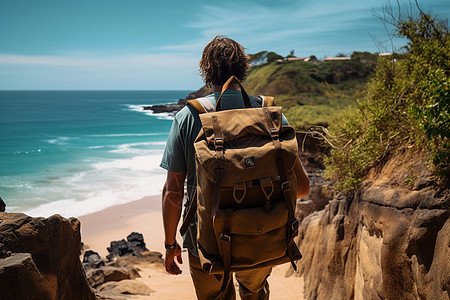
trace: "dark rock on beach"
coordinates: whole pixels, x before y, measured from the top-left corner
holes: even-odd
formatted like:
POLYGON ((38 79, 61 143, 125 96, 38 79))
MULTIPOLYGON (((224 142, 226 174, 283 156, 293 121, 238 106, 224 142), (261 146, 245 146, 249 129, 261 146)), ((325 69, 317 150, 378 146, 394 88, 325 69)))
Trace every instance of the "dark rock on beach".
POLYGON ((138 256, 138 257, 142 256, 141 252, 146 251, 150 251, 146 247, 143 237, 143 235, 139 233, 134 232, 127 236, 127 241, 123 240, 117 241, 111 241, 110 245, 107 249, 110 254, 106 256, 108 260, 112 260, 117 257, 128 255, 134 256, 138 256))
POLYGON ((111 241, 111 247, 106 248, 109 250, 108 261, 103 260, 97 252, 89 250, 84 253, 83 260, 83 266, 86 272, 87 279, 91 287, 95 289, 97 299, 126 299, 122 295, 148 295, 154 291, 149 288, 144 284, 133 279, 140 277, 138 270, 134 265, 144 265, 153 264, 163 267, 162 253, 150 251, 147 248, 142 234, 133 231, 127 238, 127 240, 111 241))
POLYGON ((102 266, 105 266, 105 262, 100 256, 98 253, 92 250, 88 250, 84 253, 83 258, 83 266, 85 269, 88 268, 98 268, 102 266))
POLYGON ((155 291, 151 289, 143 283, 135 280, 124 280, 117 282, 108 282, 103 284, 98 287, 97 299, 105 299, 124 300, 129 299, 128 295, 143 295, 145 296, 155 292, 155 291))
POLYGON ((130 266, 128 267, 104 266, 94 269, 90 269, 86 271, 86 275, 89 283, 92 287, 96 287, 106 282, 115 281, 119 281, 127 279, 134 279, 140 277, 139 273, 135 268, 130 266))
POLYGON ((75 300, 82 299, 95 299, 95 295, 88 284, 79 258, 81 242, 80 231, 80 222, 74 218, 67 219, 57 215, 46 218, 33 218, 21 213, 12 213, 0 212, 0 299, 71 299, 75 300))
POLYGON ((6 205, 2 198, 0 196, 0 212, 5 212, 6 206, 6 205))

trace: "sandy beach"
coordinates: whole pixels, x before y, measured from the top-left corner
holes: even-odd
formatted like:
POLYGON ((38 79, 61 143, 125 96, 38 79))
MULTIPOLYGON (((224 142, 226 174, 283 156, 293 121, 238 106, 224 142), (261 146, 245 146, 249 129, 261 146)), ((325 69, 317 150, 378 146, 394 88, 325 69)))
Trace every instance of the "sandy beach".
MULTIPOLYGON (((161 211, 161 203, 160 196, 151 196, 125 204, 111 207, 95 213, 79 217, 81 224, 81 230, 82 240, 86 247, 97 252, 104 258, 108 253, 106 249, 112 241, 124 239, 132 232, 138 232, 143 234, 147 249, 164 253, 164 240, 161 211)), ((182 274, 177 276, 170 275, 161 267, 139 266, 141 278, 137 279, 156 291, 149 296, 130 296, 130 299, 196 299, 194 288, 189 273, 187 253, 186 250, 183 254, 182 274)), ((271 299, 303 299, 303 279, 294 275, 286 278, 285 273, 291 273, 289 263, 275 267, 269 279, 271 290, 271 299)), ((181 235, 176 238, 181 243, 181 235)))

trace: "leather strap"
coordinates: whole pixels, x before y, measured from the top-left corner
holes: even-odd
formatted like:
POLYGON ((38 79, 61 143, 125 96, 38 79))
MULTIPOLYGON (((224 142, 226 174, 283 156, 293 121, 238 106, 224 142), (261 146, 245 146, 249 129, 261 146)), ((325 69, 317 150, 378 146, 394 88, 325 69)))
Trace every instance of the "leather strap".
POLYGON ((216 153, 216 159, 220 161, 223 157, 224 153, 224 147, 223 143, 224 143, 222 134, 217 116, 214 114, 211 116, 214 133, 214 146, 216 153))
POLYGON ((213 112, 215 108, 214 107, 209 100, 205 97, 201 98, 199 98, 187 101, 187 103, 186 104, 191 106, 192 107, 200 114, 213 112))
POLYGON ((212 204, 211 219, 214 219, 215 216, 220 204, 221 194, 221 190, 224 174, 224 169, 219 167, 215 169, 215 178, 216 180, 214 186, 214 191, 212 204))
POLYGON ((287 250, 290 261, 292 266, 295 272, 296 270, 297 272, 297 265, 295 263, 293 255, 293 240, 292 238, 288 245, 287 250))
POLYGON ((273 121, 267 108, 263 107, 264 114, 266 118, 268 124, 269 132, 273 142, 275 148, 276 156, 276 162, 280 178, 281 185, 282 195, 285 201, 288 211, 288 222, 287 253, 289 257, 291 264, 295 271, 298 270, 294 260, 293 251, 293 241, 294 237, 298 234, 298 221, 295 217, 294 209, 292 203, 290 199, 290 183, 287 179, 286 174, 287 174, 284 166, 284 162, 281 153, 281 144, 279 140, 279 136, 278 131, 275 127, 273 121))
POLYGON ((194 219, 195 215, 197 211, 197 200, 196 193, 197 195, 197 190, 195 190, 194 195, 192 198, 185 217, 179 231, 182 237, 183 236, 184 236, 187 231, 187 230, 194 219))
POLYGON ((261 95, 259 96, 262 100, 262 107, 270 107, 274 105, 274 97, 270 96, 265 96, 261 95))
POLYGON ((252 106, 248 95, 241 84, 233 74, 224 84, 219 98, 216 103, 215 110, 216 111, 220 111, 221 109, 220 101, 224 92, 229 89, 230 85, 234 83, 239 85, 243 99, 245 107, 248 108, 252 108, 252 106))
POLYGON ((207 113, 214 112, 215 108, 207 97, 204 97, 196 99, 203 107, 204 109, 207 113))
POLYGON ((290 182, 287 180, 285 167, 284 166, 284 162, 281 153, 281 144, 279 140, 279 136, 278 131, 275 127, 273 121, 267 108, 263 107, 264 114, 266 118, 267 124, 268 122, 269 133, 272 140, 275 148, 276 158, 276 162, 280 178, 281 188, 286 205, 288 209, 288 216, 290 220, 294 217, 294 209, 290 200, 290 182))
POLYGON ((220 203, 220 196, 224 173, 223 161, 224 151, 224 143, 222 134, 217 117, 214 113, 211 117, 213 126, 214 134, 214 147, 216 152, 216 156, 217 166, 215 169, 215 179, 213 200, 212 207, 211 218, 214 218, 220 203))
POLYGON ((195 98, 194 100, 191 100, 187 101, 187 105, 189 105, 195 109, 198 113, 198 114, 202 114, 207 112, 206 111, 199 101, 198 102, 195 98))
POLYGON ((220 236, 220 241, 222 245, 223 257, 224 270, 224 274, 222 280, 222 284, 221 289, 222 293, 225 289, 228 283, 231 269, 231 235, 222 233, 220 236))
POLYGON ((231 219, 233 211, 232 209, 227 209, 223 212, 225 213, 224 226, 224 231, 220 234, 219 241, 221 245, 222 251, 222 256, 224 268, 224 274, 222 278, 222 282, 221 291, 224 291, 227 286, 230 277, 231 269, 231 236, 230 232, 231 224, 231 219))

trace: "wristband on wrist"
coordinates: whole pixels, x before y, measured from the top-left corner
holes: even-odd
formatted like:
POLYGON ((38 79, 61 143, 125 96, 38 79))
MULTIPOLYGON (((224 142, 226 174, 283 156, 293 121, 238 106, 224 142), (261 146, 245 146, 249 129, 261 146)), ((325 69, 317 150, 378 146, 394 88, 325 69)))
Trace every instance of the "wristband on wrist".
POLYGON ((165 248, 166 250, 170 250, 176 247, 177 243, 177 242, 176 240, 173 244, 169 245, 165 243, 164 246, 165 244, 165 248))

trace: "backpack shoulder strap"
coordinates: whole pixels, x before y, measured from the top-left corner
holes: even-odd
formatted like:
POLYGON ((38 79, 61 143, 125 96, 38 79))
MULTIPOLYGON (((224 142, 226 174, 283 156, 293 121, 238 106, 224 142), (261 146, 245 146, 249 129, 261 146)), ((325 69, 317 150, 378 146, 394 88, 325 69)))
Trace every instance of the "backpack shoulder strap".
POLYGON ((184 218, 181 226, 179 231, 182 237, 183 236, 184 236, 188 229, 188 228, 194 219, 195 215, 197 211, 197 206, 196 191, 195 189, 194 195, 191 200, 188 207, 186 208, 187 210, 186 214, 184 218))
POLYGON ((262 107, 269 107, 274 105, 274 97, 270 96, 266 96, 260 95, 259 98, 262 99, 262 107))
POLYGON ((205 97, 199 98, 192 100, 190 100, 186 103, 195 109, 200 114, 212 112, 215 110, 213 105, 211 103, 208 98, 205 97))

